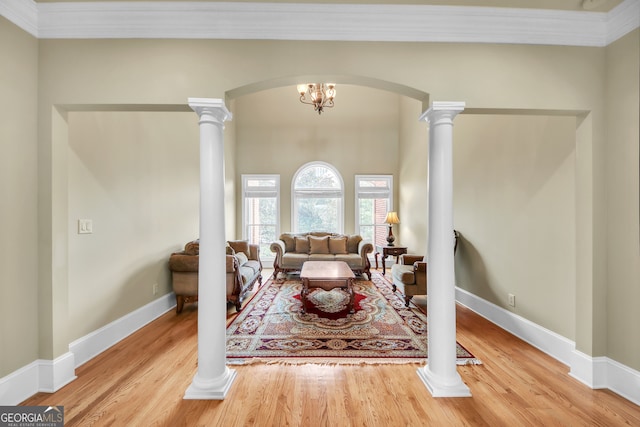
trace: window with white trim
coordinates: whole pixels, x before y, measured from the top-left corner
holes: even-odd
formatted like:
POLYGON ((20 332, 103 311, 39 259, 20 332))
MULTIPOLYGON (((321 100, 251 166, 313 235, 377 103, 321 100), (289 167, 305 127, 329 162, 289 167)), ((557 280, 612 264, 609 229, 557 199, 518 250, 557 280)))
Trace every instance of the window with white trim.
POLYGON ((280 175, 256 175, 242 175, 242 187, 243 195, 242 199, 243 239, 260 246, 260 253, 263 260, 273 259, 273 255, 270 250, 270 243, 278 239, 280 227, 280 175))
POLYGON ((300 232, 318 231, 343 233, 343 211, 344 187, 341 175, 332 165, 324 162, 312 162, 304 165, 297 171, 292 180, 292 223, 294 232, 300 232))
POLYGON ((357 233, 361 235, 363 239, 371 242, 375 245, 387 245, 386 238, 388 234, 388 225, 384 223, 387 212, 393 210, 393 175, 356 175, 355 180, 355 201, 356 227, 357 233))

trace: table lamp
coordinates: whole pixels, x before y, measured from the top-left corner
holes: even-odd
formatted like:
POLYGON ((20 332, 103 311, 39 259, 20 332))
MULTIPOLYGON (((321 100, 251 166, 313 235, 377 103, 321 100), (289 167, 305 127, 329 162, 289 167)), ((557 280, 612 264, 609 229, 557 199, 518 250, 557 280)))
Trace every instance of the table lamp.
POLYGON ((399 224, 400 222, 398 216, 396 212, 392 211, 388 212, 384 222, 388 224, 389 230, 389 231, 388 235, 386 239, 388 243, 388 246, 392 246, 394 245, 395 237, 393 234, 392 230, 393 224, 399 224))

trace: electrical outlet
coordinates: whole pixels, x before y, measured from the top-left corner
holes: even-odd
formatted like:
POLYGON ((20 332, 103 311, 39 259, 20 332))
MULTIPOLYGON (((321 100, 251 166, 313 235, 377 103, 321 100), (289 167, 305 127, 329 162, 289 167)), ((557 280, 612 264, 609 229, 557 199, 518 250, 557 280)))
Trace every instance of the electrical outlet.
POLYGON ((513 294, 508 294, 508 305, 512 307, 515 307, 516 304, 515 299, 515 295, 513 294))
POLYGON ((156 283, 154 284, 153 285, 153 294, 154 296, 158 294, 159 288, 157 283, 156 283))

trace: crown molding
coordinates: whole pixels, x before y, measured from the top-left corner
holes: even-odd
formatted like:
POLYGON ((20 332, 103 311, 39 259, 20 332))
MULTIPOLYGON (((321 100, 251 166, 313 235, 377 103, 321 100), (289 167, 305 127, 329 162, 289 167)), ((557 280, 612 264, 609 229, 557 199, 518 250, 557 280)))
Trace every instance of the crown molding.
POLYGON ((32 0, 3 0, 0 4, 0 16, 3 16, 10 21, 30 34, 36 37, 38 36, 38 15, 37 4, 32 0))
POLYGON ((626 0, 608 13, 607 20, 607 26, 606 43, 607 45, 622 37, 640 26, 640 0, 626 0))
POLYGON ((479 7, 375 4, 323 4, 171 1, 163 2, 69 2, 36 3, 32 0, 4 0, 0 7, 0 14, 40 39, 68 38, 73 39, 126 38, 224 39, 354 41, 494 43, 585 46, 604 46, 640 26, 640 0, 626 0, 608 13, 599 12, 479 7), (308 26, 310 16, 324 25, 308 26))

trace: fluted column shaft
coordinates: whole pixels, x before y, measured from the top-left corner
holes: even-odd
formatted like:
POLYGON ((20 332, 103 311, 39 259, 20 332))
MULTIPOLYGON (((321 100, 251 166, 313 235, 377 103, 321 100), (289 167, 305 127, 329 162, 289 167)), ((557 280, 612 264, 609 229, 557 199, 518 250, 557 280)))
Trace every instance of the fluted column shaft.
POLYGON ((226 270, 224 192, 224 122, 232 117, 221 99, 189 98, 189 106, 199 115, 200 137, 200 227, 198 297, 198 369, 184 397, 186 399, 224 399, 237 373, 226 366, 226 270))
POLYGON ((428 334, 428 362, 425 367, 418 369, 418 374, 434 397, 462 397, 471 395, 470 390, 463 382, 456 369, 456 322, 454 261, 453 206, 453 119, 464 107, 464 103, 435 102, 420 118, 429 122, 428 198, 427 300, 428 334))

